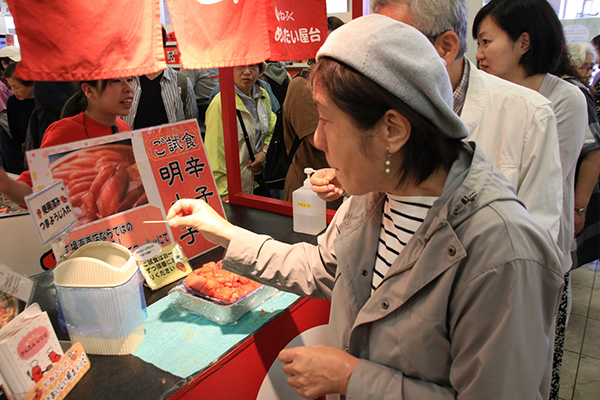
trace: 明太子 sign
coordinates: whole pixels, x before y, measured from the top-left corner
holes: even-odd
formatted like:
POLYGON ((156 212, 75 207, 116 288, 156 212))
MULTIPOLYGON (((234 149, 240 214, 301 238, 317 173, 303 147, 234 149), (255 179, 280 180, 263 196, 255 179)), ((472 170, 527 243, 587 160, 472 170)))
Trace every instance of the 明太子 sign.
POLYGON ((192 198, 204 200, 224 217, 224 211, 206 155, 196 120, 189 120, 165 125, 29 151, 27 156, 33 181, 33 192, 41 191, 59 179, 63 181, 77 221, 65 241, 65 252, 72 252, 87 243, 95 241, 110 241, 123 245, 133 252, 137 248, 148 243, 157 243, 162 247, 178 243, 189 259, 216 247, 203 238, 199 232, 191 228, 172 229, 166 224, 143 224, 148 220, 164 220, 168 210, 175 201, 182 198, 192 198))

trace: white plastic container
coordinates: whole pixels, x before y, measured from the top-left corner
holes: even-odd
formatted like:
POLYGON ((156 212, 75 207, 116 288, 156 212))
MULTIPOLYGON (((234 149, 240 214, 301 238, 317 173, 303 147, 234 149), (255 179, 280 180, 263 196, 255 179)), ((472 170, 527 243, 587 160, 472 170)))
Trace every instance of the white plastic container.
POLYGON ((68 330, 71 342, 80 342, 88 354, 115 355, 129 354, 137 348, 144 336, 144 321, 146 313, 146 307, 142 283, 143 278, 131 253, 127 248, 112 242, 93 242, 85 245, 76 251, 66 260, 60 263, 54 270, 54 281, 57 291, 57 297, 60 314, 68 330))
POLYGON ((312 189, 312 185, 310 182, 310 175, 315 171, 311 168, 305 168, 304 171, 307 175, 302 187, 297 189, 292 193, 293 211, 293 229, 295 232, 315 235, 323 231, 326 225, 326 202, 318 197, 318 196, 312 189))

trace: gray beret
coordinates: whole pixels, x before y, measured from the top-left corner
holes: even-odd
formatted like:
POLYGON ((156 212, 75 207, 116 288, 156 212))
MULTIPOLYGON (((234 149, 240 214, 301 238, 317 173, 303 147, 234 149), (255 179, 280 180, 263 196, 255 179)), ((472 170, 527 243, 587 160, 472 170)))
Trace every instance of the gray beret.
POLYGON ((330 57, 351 67, 372 80, 397 97, 431 122, 450 138, 462 139, 468 137, 468 129, 453 111, 453 93, 448 74, 443 61, 433 46, 425 36, 414 28, 383 15, 372 14, 352 20, 331 33, 317 54, 317 61, 322 57, 330 57))

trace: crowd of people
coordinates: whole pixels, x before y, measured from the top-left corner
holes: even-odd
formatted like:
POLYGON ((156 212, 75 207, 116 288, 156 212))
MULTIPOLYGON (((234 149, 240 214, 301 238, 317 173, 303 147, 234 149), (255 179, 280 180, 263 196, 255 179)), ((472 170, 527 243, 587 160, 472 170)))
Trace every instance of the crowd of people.
MULTIPOLYGON (((291 193, 303 184, 305 166, 319 169, 311 178, 314 191, 338 212, 314 245, 303 243, 288 245, 232 225, 203 201, 179 200, 167 213, 171 227, 193 227, 210 241, 226 248, 223 268, 286 291, 331 300, 328 345, 283 350, 279 355, 289 382, 301 397, 441 399, 558 399, 565 328, 568 322, 570 271, 598 258, 600 231, 600 123, 600 74, 592 75, 600 50, 600 35, 588 43, 567 44, 563 28, 552 6, 545 0, 490 0, 475 16, 471 34, 479 46, 474 60, 466 59, 468 14, 465 0, 371 0, 372 14, 345 23, 330 17, 326 41, 307 67, 292 77, 281 63, 269 62, 233 67, 241 191, 291 199, 291 193), (291 162, 282 190, 266 192, 262 181, 269 145, 281 135, 291 162)), ((215 73, 207 70, 179 71, 169 68, 149 76, 79 82, 64 105, 62 115, 45 126, 38 148, 197 117, 220 197, 228 197, 221 96, 215 73)), ((6 86, 0 85, 0 105, 5 107, 6 120, 0 119, 0 149, 5 168, 0 169, 0 191, 21 205, 32 184, 22 159, 28 136, 43 124, 36 89, 37 82, 21 81, 15 74, 21 57, 11 48, 0 52, 6 86), (10 138, 17 161, 7 162, 5 142, 10 138), (15 181, 4 170, 21 174, 15 181)))

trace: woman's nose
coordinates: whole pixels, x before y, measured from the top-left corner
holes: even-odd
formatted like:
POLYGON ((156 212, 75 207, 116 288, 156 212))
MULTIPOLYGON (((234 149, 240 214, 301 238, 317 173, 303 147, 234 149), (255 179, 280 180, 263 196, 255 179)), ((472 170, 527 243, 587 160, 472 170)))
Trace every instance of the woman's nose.
POLYGON ((321 124, 320 121, 314 133, 313 141, 316 148, 320 150, 325 152, 327 149, 326 143, 323 132, 322 131, 321 124))
POLYGON ((482 60, 484 56, 483 54, 483 50, 481 46, 479 46, 476 53, 476 60, 480 61, 481 60, 482 60))

